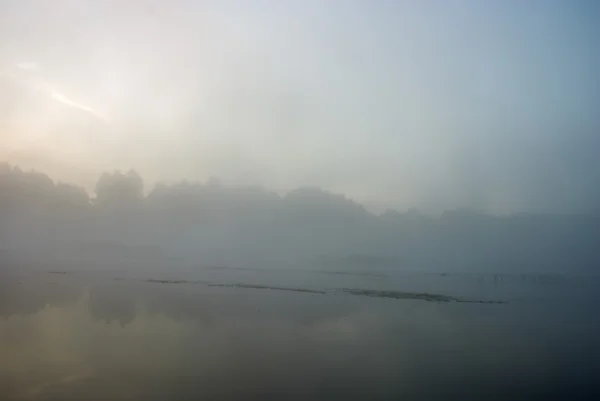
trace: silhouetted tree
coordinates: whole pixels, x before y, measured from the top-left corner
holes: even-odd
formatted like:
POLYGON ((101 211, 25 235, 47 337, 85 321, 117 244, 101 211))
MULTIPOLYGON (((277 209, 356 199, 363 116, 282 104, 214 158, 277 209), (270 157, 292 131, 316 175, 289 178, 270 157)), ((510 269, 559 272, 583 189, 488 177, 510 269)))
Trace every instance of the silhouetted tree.
POLYGON ((90 206, 90 199, 88 194, 83 188, 79 187, 69 184, 62 183, 58 183, 56 186, 56 199, 58 204, 64 205, 70 207, 85 207, 90 206))
POLYGON ((117 171, 110 173, 104 173, 100 178, 95 188, 96 196, 94 203, 100 207, 121 208, 128 208, 139 207, 143 202, 143 181, 139 174, 133 170, 128 171, 130 172, 124 173, 117 171))
POLYGON ((182 257, 219 264, 248 264, 251 257, 259 264, 275 256, 278 261, 308 261, 324 255, 340 261, 341 265, 380 265, 380 260, 401 267, 451 270, 524 271, 539 269, 544 271, 572 269, 593 271, 600 262, 597 244, 600 233, 600 217, 596 215, 578 216, 547 216, 527 214, 499 217, 468 210, 446 212, 439 217, 425 216, 413 211, 400 213, 389 210, 377 217, 349 198, 316 188, 299 188, 283 197, 259 187, 231 188, 212 179, 205 183, 182 182, 171 184, 159 184, 144 198, 144 182, 136 171, 104 173, 95 187, 96 197, 91 201, 84 188, 62 183, 55 184, 47 175, 0 163, 0 250, 20 248, 20 255, 34 255, 36 247, 52 250, 52 254, 41 252, 39 258, 45 262, 59 255, 76 259, 76 249, 84 255, 72 263, 88 264, 95 260, 122 263, 143 260, 149 249, 165 248, 182 257), (132 257, 119 257, 117 249, 135 249, 132 257), (93 252, 81 244, 87 242, 93 252))

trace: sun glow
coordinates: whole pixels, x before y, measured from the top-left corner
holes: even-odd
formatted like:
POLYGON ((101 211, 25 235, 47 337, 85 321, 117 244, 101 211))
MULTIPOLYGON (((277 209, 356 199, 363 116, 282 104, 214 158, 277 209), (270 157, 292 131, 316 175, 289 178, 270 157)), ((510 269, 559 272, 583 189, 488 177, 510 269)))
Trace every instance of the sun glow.
POLYGON ((88 112, 102 120, 108 121, 108 118, 102 113, 89 107, 82 104, 74 101, 70 99, 62 93, 55 91, 51 91, 51 97, 56 100, 66 105, 88 112))

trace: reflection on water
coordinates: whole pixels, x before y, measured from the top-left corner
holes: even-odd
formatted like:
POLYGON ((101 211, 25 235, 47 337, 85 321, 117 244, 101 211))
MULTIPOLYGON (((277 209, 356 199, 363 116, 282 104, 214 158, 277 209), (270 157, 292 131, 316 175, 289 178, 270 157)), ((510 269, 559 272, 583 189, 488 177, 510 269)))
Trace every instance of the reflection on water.
MULTIPOLYGON (((116 280, 112 277, 41 273, 16 275, 3 274, 0 289, 0 399, 73 400, 300 399, 391 399, 401 396, 410 399, 458 399, 472 394, 492 399, 591 396, 597 390, 594 380, 600 372, 597 317, 587 298, 562 296, 553 303, 516 301, 505 304, 454 303, 356 296, 343 292, 268 290, 266 285, 209 285, 181 280, 116 280)), ((296 290, 304 288, 294 283, 277 287, 296 290)))

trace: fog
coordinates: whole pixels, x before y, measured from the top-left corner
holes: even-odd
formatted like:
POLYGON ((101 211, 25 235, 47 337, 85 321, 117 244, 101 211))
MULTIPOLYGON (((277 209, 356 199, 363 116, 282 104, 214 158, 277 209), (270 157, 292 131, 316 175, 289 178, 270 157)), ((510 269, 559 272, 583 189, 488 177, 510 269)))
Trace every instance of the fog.
POLYGON ((597 156, 600 100, 597 5, 588 1, 536 3, 510 1, 499 4, 462 0, 437 3, 373 1, 256 1, 130 1, 125 5, 115 1, 67 0, 52 1, 16 0, 0 4, 0 158, 27 168, 35 168, 92 191, 98 176, 104 171, 136 169, 151 185, 158 181, 205 181, 214 175, 230 186, 259 185, 283 194, 297 187, 316 186, 351 197, 374 211, 416 208, 431 214, 464 207, 495 213, 536 212, 559 213, 598 211, 600 172, 597 156))
POLYGON ((182 182, 145 187, 143 178, 133 170, 102 173, 91 196, 80 186, 53 181, 48 175, 4 163, 0 165, 0 353, 0 398, 47 400, 92 399, 262 399, 271 397, 279 399, 387 399, 401 397, 421 399, 463 399, 470 396, 567 399, 599 393, 594 374, 600 369, 599 322, 595 308, 599 301, 600 222, 598 214, 518 214, 496 216, 468 209, 450 210, 436 216, 412 211, 375 214, 350 199, 313 186, 296 189, 282 196, 261 187, 226 186, 214 178, 206 182, 182 182))
POLYGON ((316 187, 299 188, 281 196, 260 187, 228 187, 213 179, 204 183, 182 182, 150 188, 145 196, 143 178, 134 171, 105 173, 99 178, 92 198, 83 189, 69 184, 55 183, 45 174, 3 164, 0 173, 0 239, 4 258, 15 263, 53 263, 77 269, 95 266, 103 268, 152 266, 163 267, 217 266, 239 268, 297 268, 334 271, 371 271, 397 269, 442 272, 597 275, 600 258, 597 241, 600 236, 600 219, 598 215, 553 215, 519 214, 497 217, 470 210, 447 211, 438 216, 423 215, 416 211, 401 213, 390 210, 378 215, 369 212, 361 205, 341 195, 333 194, 316 187))
POLYGON ((600 118, 600 7, 591 1, 418 1, 132 0, 8 0, 0 1, 0 400, 44 400, 445 399, 596 399, 600 394, 600 320, 596 309, 600 302, 600 118))

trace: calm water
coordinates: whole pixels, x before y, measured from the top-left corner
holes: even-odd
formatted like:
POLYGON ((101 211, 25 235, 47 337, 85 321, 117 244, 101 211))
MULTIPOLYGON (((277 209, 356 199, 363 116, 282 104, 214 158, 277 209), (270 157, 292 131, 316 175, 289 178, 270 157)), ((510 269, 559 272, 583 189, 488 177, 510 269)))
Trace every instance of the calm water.
POLYGON ((442 275, 382 272, 363 274, 257 271, 212 269, 163 273, 56 273, 41 271, 0 272, 0 399, 46 400, 153 400, 330 399, 462 399, 466 396, 484 396, 488 399, 569 399, 598 396, 600 374, 599 301, 597 279, 544 276, 442 275), (392 291, 368 293, 373 296, 353 295, 341 289, 392 291), (437 295, 453 297, 441 303, 437 295), (478 303, 497 300, 505 303, 478 303))

